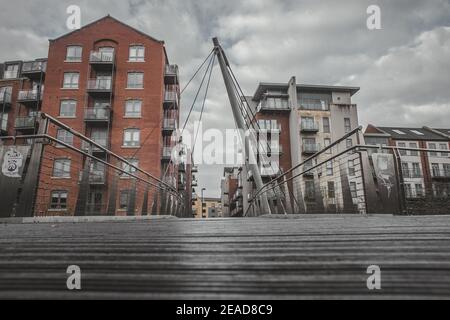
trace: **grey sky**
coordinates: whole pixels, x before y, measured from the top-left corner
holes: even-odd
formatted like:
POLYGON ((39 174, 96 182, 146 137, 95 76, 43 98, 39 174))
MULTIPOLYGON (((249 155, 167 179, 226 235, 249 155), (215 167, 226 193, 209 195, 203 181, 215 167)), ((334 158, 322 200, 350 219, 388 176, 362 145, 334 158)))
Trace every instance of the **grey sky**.
MULTIPOLYGON (((450 0, 347 1, 255 0, 202 1, 146 0, 49 1, 0 0, 2 9, 0 13, 0 61, 47 56, 48 39, 66 33, 66 7, 74 3, 82 8, 82 25, 109 14, 159 39, 165 40, 171 62, 179 64, 181 71, 181 79, 183 85, 212 48, 211 37, 219 36, 245 93, 252 95, 259 82, 285 82, 295 74, 299 83, 352 85, 362 87, 354 99, 358 106, 361 124, 450 127, 450 0), (371 4, 380 5, 382 15, 382 30, 370 31, 366 28, 366 9, 371 4)), ((204 117, 204 128, 233 128, 234 124, 220 73, 216 66, 204 117)), ((207 196, 218 196, 222 166, 211 167, 201 166, 199 174, 199 188, 208 187, 207 196)), ((194 82, 182 98, 183 109, 188 110, 198 82, 194 82)), ((193 120, 199 117, 198 111, 193 114, 193 120)))

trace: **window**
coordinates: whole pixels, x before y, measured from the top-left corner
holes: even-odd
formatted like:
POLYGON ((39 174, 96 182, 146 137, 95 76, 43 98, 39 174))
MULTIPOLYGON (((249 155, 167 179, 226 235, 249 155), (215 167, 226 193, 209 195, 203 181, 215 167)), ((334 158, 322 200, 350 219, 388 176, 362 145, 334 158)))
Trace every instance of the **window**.
POLYGON ((4 87, 0 87, 0 103, 11 103, 11 99, 12 91, 13 88, 10 86, 6 86, 4 87))
MULTIPOLYGON (((436 143, 429 143, 428 146, 429 149, 436 150, 437 148, 436 143)), ((432 157, 436 157, 437 155, 437 153, 435 152, 431 152, 428 154, 432 157)))
MULTIPOLYGON (((416 149, 418 148, 417 143, 409 143, 409 147, 413 149, 415 148, 416 149)), ((410 153, 411 156, 418 156, 418 151, 411 150, 410 153)))
POLYGON ((351 132, 351 122, 350 118, 344 118, 345 133, 347 133, 351 132))
MULTIPOLYGON (((440 150, 448 150, 448 148, 447 144, 440 144, 439 147, 440 150)), ((445 152, 441 152, 441 157, 448 157, 449 155, 449 153, 445 152)))
MULTIPOLYGON (((324 141, 324 147, 326 148, 330 146, 331 144, 331 139, 329 138, 325 138, 324 141)), ((331 148, 327 150, 326 153, 328 154, 332 154, 332 148, 331 148)))
POLYGON ((418 163, 412 163, 412 170, 413 178, 420 178, 421 176, 421 171, 420 164, 418 163))
POLYGON ((335 198, 335 186, 334 181, 328 181, 328 198, 333 199, 335 198))
POLYGON ((404 162, 402 162, 402 172, 403 178, 410 178, 410 174, 409 167, 408 163, 404 162))
POLYGON ((145 47, 143 46, 131 46, 129 52, 129 61, 134 62, 144 62, 145 58, 145 47))
POLYGON ((324 117, 323 120, 323 132, 325 133, 329 133, 331 132, 330 127, 330 119, 328 117, 324 117))
POLYGON ((301 120, 301 128, 304 129, 309 130, 313 130, 317 129, 318 131, 318 126, 316 126, 316 124, 314 120, 314 117, 302 117, 301 120))
POLYGON ((432 176, 435 177, 440 177, 440 167, 438 163, 433 163, 431 164, 432 168, 432 176))
POLYGON ((391 130, 394 132, 400 135, 405 135, 405 133, 403 131, 395 129, 396 130, 391 130))
POLYGON ((76 117, 76 108, 77 102, 74 100, 62 100, 60 106, 60 112, 59 116, 62 117, 72 118, 76 117))
POLYGON ((125 117, 136 118, 137 118, 141 117, 141 113, 142 101, 140 100, 128 100, 127 102, 126 100, 125 111, 125 117))
POLYGON ((305 197, 308 199, 315 199, 315 188, 314 181, 305 181, 305 197))
POLYGON ((19 71, 19 64, 9 64, 11 65, 6 65, 3 77, 5 79, 13 79, 18 77, 19 71))
POLYGON ((333 176, 334 173, 333 164, 330 160, 328 163, 327 161, 326 168, 327 172, 327 176, 333 176))
POLYGON ((350 182, 350 190, 352 198, 355 199, 357 198, 357 187, 356 182, 350 182))
POLYGON ((68 62, 81 62, 82 60, 82 47, 80 46, 69 46, 67 47, 66 60, 68 62))
POLYGON ((8 119, 9 115, 8 113, 4 113, 0 112, 0 129, 4 131, 7 131, 8 123, 8 119))
POLYGON ((75 72, 70 72, 68 73, 64 73, 64 79, 63 88, 68 89, 78 89, 79 85, 79 73, 75 72))
POLYGON ((144 74, 141 72, 129 72, 128 75, 127 88, 132 89, 139 89, 143 88, 143 80, 144 74))
POLYGON ((124 131, 124 138, 123 145, 127 147, 139 147, 140 145, 140 130, 138 129, 127 129, 125 130, 124 131))
MULTIPOLYGON (((400 148, 406 148, 406 143, 400 142, 396 145, 400 148)), ((399 152, 401 156, 405 156, 407 155, 407 151, 405 150, 399 150, 399 152)))
POLYGON ((450 177, 450 164, 446 163, 447 164, 443 164, 444 174, 445 177, 450 177))
POLYGON ((108 148, 108 131, 104 129, 98 128, 93 128, 91 132, 91 134, 90 138, 95 142, 105 148, 108 148))
POLYGON ((423 133, 416 130, 410 130, 411 132, 417 135, 424 136, 424 134, 423 133))
POLYGON ((424 189, 422 184, 416 184, 415 186, 416 192, 416 196, 419 197, 423 197, 424 195, 424 189))
POLYGON ((56 159, 54 162, 53 173, 53 177, 60 178, 70 178, 71 159, 56 159))
POLYGON ((355 176, 355 167, 354 160, 349 160, 348 163, 348 170, 349 176, 355 176))
MULTIPOLYGON (((353 144, 353 140, 351 139, 346 139, 346 148, 348 149, 352 148, 353 144)), ((351 153, 353 151, 355 151, 353 150, 351 151, 349 152, 351 153)))
POLYGON ((125 210, 128 208, 128 204, 130 192, 129 190, 123 190, 120 192, 119 201, 119 207, 121 210, 125 210))
POLYGON ((406 184, 404 186, 405 188, 405 192, 406 198, 412 198, 412 188, 411 184, 406 184))
POLYGON ((312 110, 325 111, 329 110, 329 106, 330 102, 332 99, 331 94, 326 94, 306 93, 299 93, 298 96, 298 103, 300 107, 300 109, 307 110, 312 110))
MULTIPOLYGON (((135 172, 136 174, 137 170, 134 166, 138 167, 139 165, 139 160, 137 159, 127 159, 127 161, 131 163, 132 166, 129 165, 125 163, 122 163, 122 168, 125 172, 134 174, 135 172)), ((126 174, 125 173, 123 177, 126 178, 130 176, 126 174)))
MULTIPOLYGON (((73 145, 73 134, 63 129, 58 129, 57 134, 57 139, 67 144, 72 145, 73 145)), ((62 145, 58 145, 58 147, 63 147, 62 145)))
POLYGON ((66 191, 52 191, 51 195, 51 199, 50 208, 54 210, 63 210, 67 209, 67 204, 68 192, 66 191))

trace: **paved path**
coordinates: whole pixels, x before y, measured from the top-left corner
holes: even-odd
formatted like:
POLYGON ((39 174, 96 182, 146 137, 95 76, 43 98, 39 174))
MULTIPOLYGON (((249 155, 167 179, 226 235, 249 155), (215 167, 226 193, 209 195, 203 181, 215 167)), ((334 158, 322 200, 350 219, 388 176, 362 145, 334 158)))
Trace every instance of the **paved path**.
POLYGON ((0 224, 0 298, 143 298, 166 299, 291 299, 316 298, 450 298, 450 217, 345 217, 314 216, 297 219, 245 219, 189 220, 168 219, 136 222, 58 223, 40 224, 0 224), (82 291, 75 292, 66 290, 66 267, 77 264, 82 270, 82 291), (382 290, 377 292, 369 291, 366 286, 366 267, 376 264, 382 268, 382 290))

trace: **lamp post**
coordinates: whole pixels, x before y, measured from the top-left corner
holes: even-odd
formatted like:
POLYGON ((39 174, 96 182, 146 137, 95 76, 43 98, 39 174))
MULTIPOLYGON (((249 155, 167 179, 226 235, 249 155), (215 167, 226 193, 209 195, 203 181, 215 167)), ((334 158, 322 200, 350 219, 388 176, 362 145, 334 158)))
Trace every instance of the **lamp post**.
POLYGON ((204 192, 206 189, 207 188, 202 188, 201 191, 201 216, 203 219, 203 212, 204 196, 204 192))

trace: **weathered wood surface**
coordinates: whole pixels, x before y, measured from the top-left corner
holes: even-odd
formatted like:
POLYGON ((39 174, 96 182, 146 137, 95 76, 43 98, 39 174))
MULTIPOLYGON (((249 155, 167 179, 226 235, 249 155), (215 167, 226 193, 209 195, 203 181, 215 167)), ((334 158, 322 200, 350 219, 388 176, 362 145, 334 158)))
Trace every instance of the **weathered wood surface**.
POLYGON ((450 217, 342 217, 317 216, 298 219, 267 219, 167 220, 123 223, 0 224, 0 298, 66 298, 70 299, 89 298, 199 299, 293 299, 316 298, 399 298, 403 299, 426 298, 450 299, 450 217), (66 290, 66 267, 77 264, 82 270, 82 291, 75 292, 66 290), (366 286, 366 267, 376 264, 382 268, 382 290, 377 292, 369 291, 366 286))

